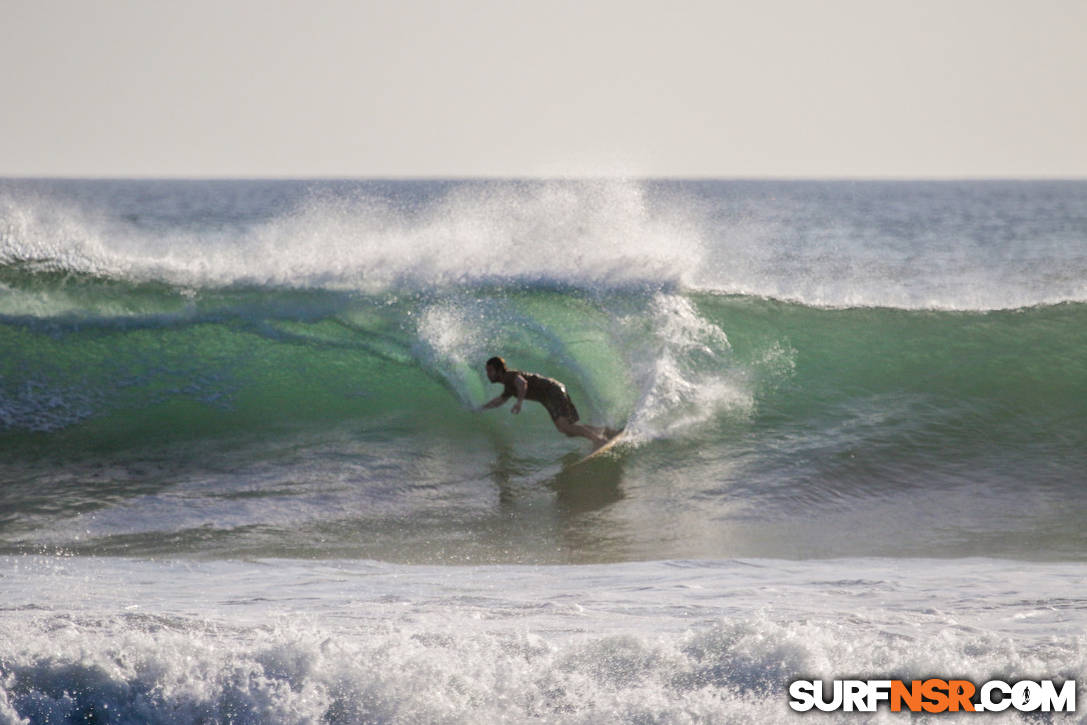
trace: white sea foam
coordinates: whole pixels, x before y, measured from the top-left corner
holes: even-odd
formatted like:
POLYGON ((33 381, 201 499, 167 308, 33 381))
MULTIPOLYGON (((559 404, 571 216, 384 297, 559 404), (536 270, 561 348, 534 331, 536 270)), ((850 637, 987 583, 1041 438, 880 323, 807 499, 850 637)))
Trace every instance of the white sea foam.
MULTIPOLYGON (((786 705, 790 679, 850 677, 1078 678, 1084 678, 1083 609, 1076 606, 1082 565, 1023 565, 993 561, 860 560, 798 563, 768 561, 655 563, 581 567, 406 567, 360 562, 145 562, 122 560, 11 558, 2 561, 0 588, 7 606, 0 614, 0 717, 10 724, 92 717, 117 722, 527 722, 777 722, 797 717, 786 705)), ((843 713, 829 721, 853 722, 857 715, 843 713)), ((883 710, 875 721, 900 717, 883 710)))

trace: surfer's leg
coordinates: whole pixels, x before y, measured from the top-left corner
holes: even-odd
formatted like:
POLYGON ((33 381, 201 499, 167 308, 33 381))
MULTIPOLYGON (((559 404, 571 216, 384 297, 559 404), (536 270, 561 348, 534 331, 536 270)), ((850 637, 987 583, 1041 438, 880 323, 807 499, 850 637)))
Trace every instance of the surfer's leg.
POLYGON ((570 437, 575 437, 580 436, 589 439, 597 447, 607 442, 603 429, 572 422, 566 416, 558 416, 553 419, 554 424, 559 431, 570 437))
POLYGON ((608 438, 604 433, 603 429, 579 423, 579 416, 577 409, 562 385, 553 388, 548 396, 541 401, 550 415, 557 429, 569 437, 579 436, 589 439, 597 448, 607 442, 608 438))

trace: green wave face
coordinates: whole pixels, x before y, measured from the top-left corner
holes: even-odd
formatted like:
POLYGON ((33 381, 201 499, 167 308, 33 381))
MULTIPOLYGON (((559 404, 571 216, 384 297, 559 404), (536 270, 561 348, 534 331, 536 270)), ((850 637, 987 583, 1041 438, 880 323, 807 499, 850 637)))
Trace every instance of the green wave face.
POLYGON ((969 441, 1034 435, 1042 442, 1063 422, 1083 417, 1087 342, 1087 306, 1075 304, 991 312, 947 312, 864 309, 830 310, 752 297, 630 289, 597 293, 543 286, 465 287, 405 295, 257 288, 198 289, 5 270, 5 314, 0 319, 0 422, 9 445, 40 446, 44 438, 70 445, 133 446, 179 437, 222 436, 234 431, 281 430, 353 420, 369 426, 392 416, 411 426, 469 426, 471 409, 497 392, 483 377, 482 362, 496 353, 522 369, 539 371, 563 380, 587 417, 612 424, 626 422, 645 440, 718 440, 739 430, 770 435, 802 425, 815 430, 843 424, 850 416, 899 414, 937 426, 923 435, 969 441))
POLYGON ((629 417, 637 408, 642 385, 660 356, 674 346, 680 367, 695 363, 681 356, 684 345, 709 343, 704 353, 714 359, 729 352, 724 333, 699 317, 688 299, 646 292, 600 297, 557 289, 475 288, 405 296, 250 288, 195 291, 158 284, 126 286, 116 281, 34 274, 15 281, 9 269, 5 316, 0 317, 3 434, 13 443, 60 435, 68 444, 109 442, 114 445, 132 445, 174 436, 218 436, 230 430, 274 429, 349 420, 379 420, 388 415, 406 416, 419 426, 464 415, 495 392, 483 377, 482 362, 497 353, 519 366, 562 378, 585 410, 614 419, 629 417), (691 328, 676 328, 674 341, 647 314, 673 325, 672 316, 691 328))

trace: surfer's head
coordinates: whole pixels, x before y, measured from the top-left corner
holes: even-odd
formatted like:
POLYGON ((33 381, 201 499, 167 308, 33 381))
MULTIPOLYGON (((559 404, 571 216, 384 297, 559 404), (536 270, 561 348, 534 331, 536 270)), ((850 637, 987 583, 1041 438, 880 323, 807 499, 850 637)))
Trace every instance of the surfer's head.
POLYGON ((505 361, 500 357, 495 356, 486 361, 486 372, 488 377, 491 382, 497 382, 507 370, 505 361))

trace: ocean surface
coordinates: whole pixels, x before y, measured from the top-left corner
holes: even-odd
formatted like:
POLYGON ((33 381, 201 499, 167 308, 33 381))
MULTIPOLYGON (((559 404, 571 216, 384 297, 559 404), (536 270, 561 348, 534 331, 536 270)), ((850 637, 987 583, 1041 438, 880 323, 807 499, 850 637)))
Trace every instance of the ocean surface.
MULTIPOLYGON (((796 715, 788 708, 788 682, 800 678, 1076 679, 1087 696, 1087 181, 850 182, 589 180, 397 181, 158 181, 0 180, 0 723, 546 723, 901 722, 906 713, 796 715), (589 443, 558 434, 541 405, 476 411, 501 390, 487 382, 482 365, 489 356, 564 381, 585 422, 628 428, 615 453, 579 465, 589 443)), ((1006 712, 986 722, 1078 721, 1081 716, 1006 712)))

